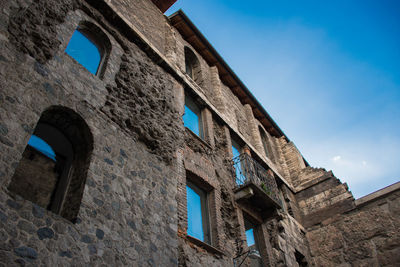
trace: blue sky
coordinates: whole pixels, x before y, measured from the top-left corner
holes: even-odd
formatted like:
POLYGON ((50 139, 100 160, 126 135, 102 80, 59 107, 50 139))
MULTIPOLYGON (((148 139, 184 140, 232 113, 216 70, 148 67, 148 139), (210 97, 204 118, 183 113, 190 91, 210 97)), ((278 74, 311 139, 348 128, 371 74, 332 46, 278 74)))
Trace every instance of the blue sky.
POLYGON ((48 157, 55 161, 56 161, 56 156, 54 151, 51 146, 47 144, 44 140, 39 137, 35 136, 37 135, 32 135, 29 140, 28 142, 28 146, 29 145, 48 157))
POLYGON ((179 0, 166 14, 170 14, 181 8, 207 38, 252 92, 286 134, 298 147, 310 165, 331 170, 343 182, 347 182, 356 198, 372 192, 400 180, 400 15, 400 1, 271 1, 204 0, 200 1, 179 0))
POLYGON ((97 71, 101 58, 100 52, 94 43, 92 42, 80 32, 76 29, 70 39, 65 52, 72 57, 82 65, 89 71, 96 76, 97 71))

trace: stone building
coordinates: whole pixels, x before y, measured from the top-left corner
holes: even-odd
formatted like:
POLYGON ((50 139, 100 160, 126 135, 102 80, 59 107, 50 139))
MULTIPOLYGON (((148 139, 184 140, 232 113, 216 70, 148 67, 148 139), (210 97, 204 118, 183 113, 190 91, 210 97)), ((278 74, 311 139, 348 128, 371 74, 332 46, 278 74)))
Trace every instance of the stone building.
POLYGON ((167 18, 163 13, 175 0, 2 0, 0 7, 0 266, 240 266, 375 266, 400 266, 400 187, 398 183, 357 200, 353 197, 346 184, 341 183, 331 172, 309 166, 297 149, 212 46, 181 10, 167 18), (91 67, 79 54, 84 45, 71 48, 72 38, 78 35, 95 48, 91 67))

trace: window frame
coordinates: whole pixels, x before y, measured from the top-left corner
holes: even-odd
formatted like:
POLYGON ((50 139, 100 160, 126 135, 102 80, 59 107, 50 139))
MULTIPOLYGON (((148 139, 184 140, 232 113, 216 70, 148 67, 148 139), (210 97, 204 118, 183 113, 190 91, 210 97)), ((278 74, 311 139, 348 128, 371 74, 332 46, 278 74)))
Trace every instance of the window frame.
MULTIPOLYGON (((236 141, 236 138, 233 137, 231 133, 231 151, 232 155, 231 159, 233 163, 235 158, 238 158, 243 152, 243 146, 239 145, 239 142, 236 141), (240 154, 238 155, 234 156, 234 148, 240 154)), ((235 181, 234 181, 236 186, 242 186, 244 183, 241 176, 245 176, 243 174, 243 168, 241 160, 238 165, 235 165, 233 166, 235 175, 235 181)))
POLYGON ((255 249, 259 251, 259 247, 257 238, 256 231, 257 225, 252 222, 252 221, 247 218, 249 217, 244 217, 244 223, 245 229, 246 241, 247 247, 250 247, 249 248, 254 246, 255 249), (254 231, 252 231, 253 235, 254 243, 253 245, 249 246, 246 232, 251 229, 254 231), (248 226, 250 227, 247 227, 248 226))
POLYGON ((198 58, 192 49, 187 46, 184 47, 185 68, 185 74, 193 80, 198 86, 202 79, 200 71, 196 72, 195 73, 196 69, 200 69, 200 62, 198 58))
MULTIPOLYGON (((209 201, 209 192, 199 187, 189 180, 187 178, 186 182, 186 186, 192 189, 200 198, 201 210, 202 220, 203 240, 200 239, 199 240, 210 245, 212 245, 212 235, 210 218, 209 201)), ((187 222, 189 226, 188 206, 186 207, 187 221, 187 222)), ((187 189, 186 192, 186 203, 188 202, 188 198, 187 189)), ((188 234, 188 236, 193 237, 191 238, 199 239, 198 238, 188 234)))
POLYGON ((185 94, 185 101, 184 105, 185 109, 187 108, 197 116, 197 122, 199 133, 197 134, 194 130, 190 128, 185 125, 185 119, 184 121, 185 112, 182 117, 184 124, 184 126, 201 139, 204 140, 204 133, 203 116, 203 111, 201 107, 195 101, 191 96, 186 93, 185 94))
POLYGON ((243 147, 240 145, 239 144, 231 135, 231 145, 232 155, 232 159, 238 156, 240 156, 243 152, 243 147), (240 154, 235 156, 233 150, 235 148, 237 152, 238 150, 238 152, 240 154))
MULTIPOLYGON (((255 219, 250 215, 244 212, 243 213, 243 221, 245 233, 246 241, 247 248, 256 250, 261 256, 261 250, 260 243, 262 242, 259 237, 261 224, 255 219), (246 233, 247 229, 246 225, 250 226, 253 231, 254 245, 250 246, 248 244, 247 237, 246 233)), ((252 263, 257 262, 259 266, 263 266, 263 260, 264 259, 261 258, 257 259, 249 259, 252 263)))
POLYGON ((112 47, 111 42, 109 38, 101 28, 93 23, 88 21, 82 21, 74 30, 70 38, 69 39, 64 51, 66 54, 78 62, 79 64, 87 69, 87 68, 76 59, 72 56, 67 53, 66 50, 73 35, 77 31, 78 31, 91 42, 92 42, 94 46, 98 49, 100 56, 100 60, 95 74, 94 74, 88 70, 93 75, 102 79, 104 76, 107 64, 111 51, 112 47))

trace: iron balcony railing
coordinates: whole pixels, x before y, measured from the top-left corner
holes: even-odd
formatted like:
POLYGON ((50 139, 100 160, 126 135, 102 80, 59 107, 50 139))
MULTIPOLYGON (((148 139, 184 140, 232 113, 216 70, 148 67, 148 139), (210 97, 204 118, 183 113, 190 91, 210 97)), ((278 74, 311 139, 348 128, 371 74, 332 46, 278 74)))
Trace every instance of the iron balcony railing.
POLYGON ((253 183, 258 186, 272 199, 277 203, 281 204, 280 197, 279 199, 277 185, 274 177, 263 167, 256 161, 247 154, 243 153, 237 157, 233 158, 233 176, 235 179, 236 187, 238 188, 245 185, 249 183, 253 183))

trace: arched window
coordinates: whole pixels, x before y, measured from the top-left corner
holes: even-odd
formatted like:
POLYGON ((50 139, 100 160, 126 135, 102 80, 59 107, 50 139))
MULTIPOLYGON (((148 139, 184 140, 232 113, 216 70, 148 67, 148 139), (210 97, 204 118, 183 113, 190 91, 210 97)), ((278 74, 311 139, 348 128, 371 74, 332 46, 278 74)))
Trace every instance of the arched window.
POLYGON ((268 138, 266 134, 263 129, 259 126, 259 130, 261 138, 262 143, 266 157, 270 157, 268 141, 268 138))
POLYGON ((72 57, 83 66, 90 72, 95 75, 102 76, 104 71, 111 48, 111 43, 106 34, 98 27, 92 23, 88 22, 82 22, 74 32, 69 42, 65 52, 72 57))
POLYGON ((18 194, 24 198, 37 204, 72 221, 76 219, 79 209, 84 187, 92 149, 93 147, 93 139, 89 128, 83 119, 76 113, 70 109, 63 107, 55 106, 46 110, 41 116, 32 136, 31 137, 13 176, 8 188, 10 192, 18 194))
POLYGON ((186 47, 184 48, 185 56, 185 67, 187 75, 194 81, 199 85, 200 85, 202 81, 201 74, 201 70, 199 61, 194 53, 190 48, 186 47))

